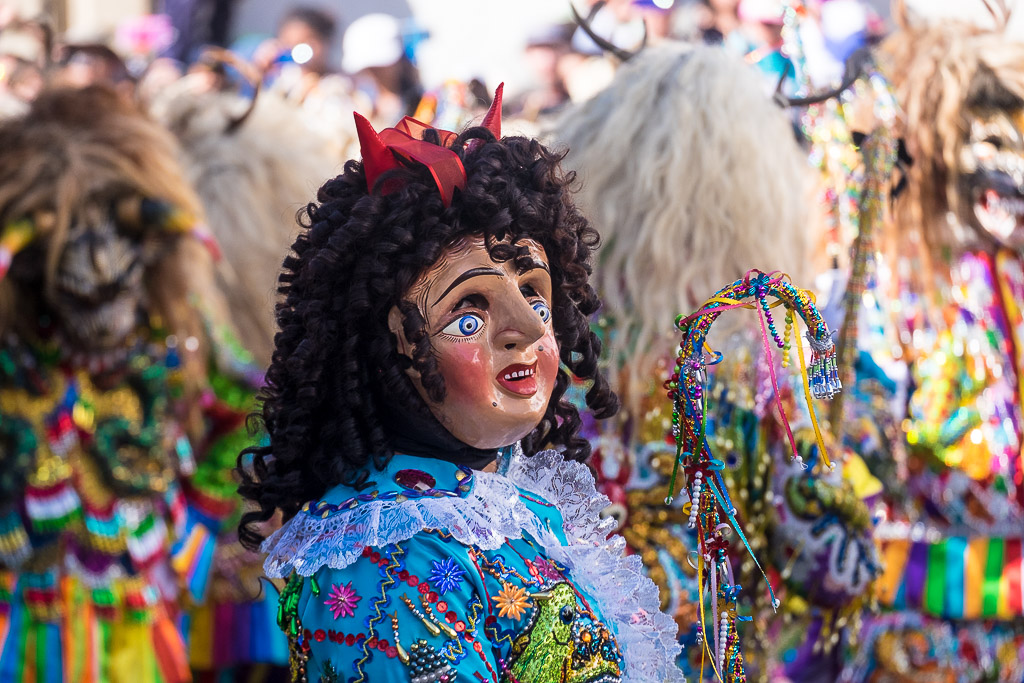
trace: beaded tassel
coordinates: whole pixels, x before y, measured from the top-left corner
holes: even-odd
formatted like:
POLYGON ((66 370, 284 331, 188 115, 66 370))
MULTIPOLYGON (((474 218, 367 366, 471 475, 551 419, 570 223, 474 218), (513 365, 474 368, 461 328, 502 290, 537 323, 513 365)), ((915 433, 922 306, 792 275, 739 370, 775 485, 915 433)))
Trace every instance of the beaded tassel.
POLYGON ((421 594, 420 599, 421 605, 429 620, 439 628, 445 635, 448 639, 454 639, 458 637, 457 632, 450 626, 446 623, 438 619, 434 612, 426 595, 421 594))
POLYGON ((441 629, 434 623, 430 620, 416 607, 408 596, 403 594, 401 597, 402 601, 413 614, 415 616, 422 622, 427 630, 432 636, 436 637, 441 634, 441 629))
MULTIPOLYGON (((712 324, 722 312, 732 309, 754 307, 760 317, 765 353, 770 355, 772 343, 781 350, 783 367, 789 367, 793 341, 798 338, 795 331, 797 314, 807 326, 812 350, 812 366, 806 370, 805 393, 820 450, 824 455, 824 449, 811 403, 811 397, 831 397, 841 390, 832 336, 814 304, 812 295, 795 287, 782 275, 750 271, 747 276, 720 290, 692 315, 676 317, 676 326, 683 335, 672 374, 663 384, 673 407, 671 431, 676 447, 676 456, 665 504, 673 503, 673 492, 686 492, 691 500, 687 528, 698 529, 700 558, 710 566, 706 587, 711 589, 714 615, 708 625, 702 616, 697 642, 707 648, 705 628, 717 626, 718 631, 710 631, 716 648, 709 652, 720 673, 731 672, 736 681, 744 678, 736 621, 746 619, 736 616, 736 597, 740 587, 732 585, 732 574, 728 564, 729 541, 722 535, 721 526, 732 526, 746 550, 753 552, 736 518, 737 513, 719 473, 726 464, 711 453, 706 431, 709 425, 707 411, 707 367, 721 362, 722 354, 714 352, 708 353, 706 338, 712 324), (785 329, 782 335, 777 329, 771 308, 782 305, 785 311, 785 329), (690 479, 688 484, 676 489, 676 478, 681 468, 690 479), (728 578, 719 596, 719 574, 728 578), (778 301, 769 303, 769 296, 778 301)), ((795 462, 804 465, 786 420, 773 365, 769 365, 772 384, 781 417, 789 435, 795 462)), ((775 608, 779 605, 767 576, 761 571, 775 608)), ((801 362, 803 373, 803 346, 798 346, 801 362)))
POLYGON ((691 506, 688 523, 688 528, 692 529, 696 528, 703 483, 702 481, 703 473, 698 470, 694 475, 694 480, 691 498, 691 506))
POLYGON ((811 362, 808 375, 814 397, 820 399, 833 397, 840 393, 842 387, 836 359, 836 349, 831 332, 822 338, 815 338, 809 330, 806 335, 812 350, 811 362))
POLYGON ((391 617, 391 623, 392 627, 394 644, 398 658, 403 665, 408 665, 410 661, 410 657, 408 653, 401 644, 399 628, 399 620, 396 612, 391 617))
POLYGON ((785 324, 783 350, 782 361, 782 367, 787 368, 789 367, 791 355, 791 343, 794 322, 792 312, 788 309, 785 318, 785 324))

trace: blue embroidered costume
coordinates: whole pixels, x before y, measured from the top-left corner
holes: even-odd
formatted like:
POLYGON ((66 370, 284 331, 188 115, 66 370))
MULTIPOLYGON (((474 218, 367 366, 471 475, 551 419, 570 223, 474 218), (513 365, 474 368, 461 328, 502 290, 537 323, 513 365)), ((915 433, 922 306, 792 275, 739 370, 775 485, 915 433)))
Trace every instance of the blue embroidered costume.
POLYGON ((334 487, 322 500, 312 502, 265 543, 267 575, 290 580, 281 600, 280 621, 290 639, 294 678, 312 681, 487 681, 515 683, 589 683, 683 681, 674 663, 678 650, 675 621, 660 612, 657 588, 644 576, 638 556, 624 557, 621 537, 607 537, 613 522, 598 517, 608 498, 597 494, 589 469, 548 450, 527 459, 517 447, 505 473, 485 473, 437 459, 396 454, 385 470, 373 474, 374 485, 360 494, 345 486, 334 487))

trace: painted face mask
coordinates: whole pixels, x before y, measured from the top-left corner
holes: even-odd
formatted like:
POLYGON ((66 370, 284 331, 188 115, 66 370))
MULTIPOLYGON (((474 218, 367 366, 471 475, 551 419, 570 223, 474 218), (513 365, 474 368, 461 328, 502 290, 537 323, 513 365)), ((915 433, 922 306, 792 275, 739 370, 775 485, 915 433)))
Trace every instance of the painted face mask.
MULTIPOLYGON (((430 400, 417 371, 409 370, 411 379, 436 419, 461 442, 479 449, 497 448, 516 442, 531 432, 541 422, 554 387, 559 365, 559 354, 551 322, 552 285, 546 256, 540 244, 527 240, 516 245, 528 248, 529 258, 497 262, 492 259, 481 237, 458 241, 412 285, 405 299, 416 305, 424 318, 432 353, 445 383, 445 397, 440 403, 430 400)), ((409 356, 411 345, 402 332, 402 316, 396 307, 390 314, 389 326, 399 339, 399 352, 409 356)))

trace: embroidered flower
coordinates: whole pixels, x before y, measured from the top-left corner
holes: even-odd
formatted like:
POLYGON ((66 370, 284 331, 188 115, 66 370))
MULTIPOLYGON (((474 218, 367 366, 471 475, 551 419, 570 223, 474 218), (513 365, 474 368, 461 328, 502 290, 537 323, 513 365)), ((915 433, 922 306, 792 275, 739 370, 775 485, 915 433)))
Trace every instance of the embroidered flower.
POLYGON ((544 578, 554 581, 560 581, 562 578, 559 572, 552 562, 545 558, 538 555, 533 561, 533 564, 544 578))
POLYGON ((432 561, 433 568, 428 581, 434 586, 438 593, 443 594, 460 588, 465 572, 457 564, 453 558, 449 557, 439 561, 432 561))
POLYGON ((352 582, 344 586, 336 584, 332 586, 329 597, 324 603, 331 611, 335 619, 352 616, 357 605, 361 598, 352 587, 352 582))
POLYGON ((519 621, 525 610, 532 606, 529 600, 525 589, 508 583, 503 583, 503 589, 493 599, 499 609, 499 617, 509 617, 519 621))

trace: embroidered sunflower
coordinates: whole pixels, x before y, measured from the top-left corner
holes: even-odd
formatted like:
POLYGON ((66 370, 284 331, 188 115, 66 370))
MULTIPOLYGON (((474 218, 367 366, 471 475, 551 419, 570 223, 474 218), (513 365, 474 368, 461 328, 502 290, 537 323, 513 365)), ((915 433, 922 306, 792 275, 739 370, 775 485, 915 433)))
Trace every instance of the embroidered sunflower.
POLYGON ((499 617, 509 617, 518 621, 525 611, 532 606, 529 601, 527 593, 524 588, 514 586, 508 583, 503 583, 503 589, 493 599, 499 610, 499 617))
POLYGON ((350 582, 346 585, 342 585, 336 584, 332 586, 329 597, 324 603, 331 611, 335 619, 342 617, 352 616, 357 605, 361 598, 352 587, 352 583, 350 582))

